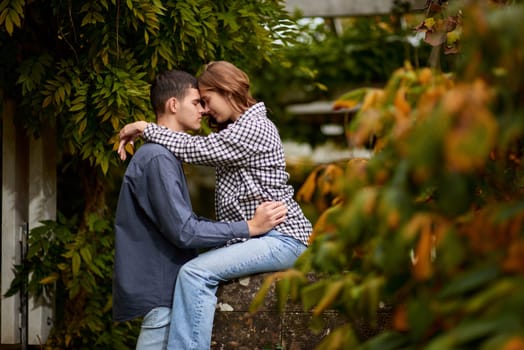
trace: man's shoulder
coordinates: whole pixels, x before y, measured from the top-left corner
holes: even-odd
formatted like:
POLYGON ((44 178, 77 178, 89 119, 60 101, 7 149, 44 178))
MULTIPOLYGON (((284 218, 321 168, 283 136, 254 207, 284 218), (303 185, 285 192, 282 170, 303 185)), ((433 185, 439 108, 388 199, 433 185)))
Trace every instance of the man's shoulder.
POLYGON ((158 160, 179 163, 179 159, 174 156, 168 149, 161 145, 153 143, 145 143, 138 148, 132 157, 131 162, 137 164, 144 164, 156 159, 158 160))
POLYGON ((134 156, 139 158, 141 157, 147 159, 154 156, 163 155, 171 157, 176 159, 172 153, 166 148, 163 146, 159 144, 154 143, 150 143, 148 142, 139 147, 134 156))

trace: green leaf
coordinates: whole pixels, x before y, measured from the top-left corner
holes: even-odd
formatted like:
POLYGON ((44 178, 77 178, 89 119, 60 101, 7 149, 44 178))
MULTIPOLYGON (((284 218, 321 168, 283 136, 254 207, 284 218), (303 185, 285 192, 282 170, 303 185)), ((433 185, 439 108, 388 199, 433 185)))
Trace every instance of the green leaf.
POLYGON ((289 279, 285 278, 286 279, 281 279, 277 282, 276 286, 277 304, 277 308, 279 312, 283 312, 287 303, 291 286, 291 282, 289 279))
POLYGON ((254 312, 260 308, 262 306, 266 296, 274 282, 274 277, 275 276, 271 275, 266 278, 253 299, 251 305, 250 303, 249 312, 254 312))
POLYGON ((443 335, 435 338, 434 340, 429 342, 427 350, 453 349, 456 348, 470 348, 474 345, 476 340, 484 338, 495 332, 498 328, 505 328, 504 322, 496 318, 488 320, 476 319, 464 321, 459 325, 443 335))
POLYGON ((85 109, 85 107, 86 107, 84 103, 76 103, 72 102, 74 103, 70 109, 68 110, 71 112, 79 111, 85 109))
POLYGON ((327 335, 320 343, 315 349, 318 350, 340 350, 357 348, 359 344, 358 338, 350 324, 346 324, 337 328, 336 328, 327 335))
POLYGON ((80 249, 80 254, 85 263, 89 264, 90 262, 91 264, 92 258, 91 253, 89 247, 85 246, 80 249))
POLYGON ((316 305, 317 305, 323 296, 326 289, 329 283, 327 280, 320 280, 313 283, 303 288, 301 295, 302 303, 305 311, 312 309, 316 305))
POLYGON ((78 252, 74 251, 72 254, 72 271, 73 277, 79 276, 78 275, 80 270, 81 262, 81 258, 78 252))
MULTIPOLYGON (((6 17, 5 18, 5 27, 9 35, 12 35, 13 31, 13 23, 10 17, 10 12, 8 12, 6 17)), ((6 11, 8 11, 7 8, 6 11)))
POLYGON ((314 315, 320 315, 324 311, 333 305, 333 303, 337 300, 343 289, 345 285, 345 280, 338 280, 333 282, 326 284, 325 288, 323 292, 323 296, 321 298, 318 302, 313 311, 314 315))
POLYGON ((0 11, 3 11, 7 6, 8 5, 10 4, 10 0, 3 0, 0 4, 0 11))
POLYGON ((467 271, 456 277, 446 285, 443 288, 438 295, 438 298, 442 299, 456 296, 476 289, 483 286, 492 281, 499 276, 499 268, 491 265, 478 268, 472 271, 467 271))

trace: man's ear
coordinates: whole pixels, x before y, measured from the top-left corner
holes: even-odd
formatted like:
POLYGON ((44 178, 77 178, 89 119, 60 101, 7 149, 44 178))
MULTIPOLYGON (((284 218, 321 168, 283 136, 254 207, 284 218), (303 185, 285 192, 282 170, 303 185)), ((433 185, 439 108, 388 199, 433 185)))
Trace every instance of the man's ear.
POLYGON ((178 106, 178 102, 176 98, 174 96, 166 101, 166 112, 175 113, 176 113, 177 108, 178 106))

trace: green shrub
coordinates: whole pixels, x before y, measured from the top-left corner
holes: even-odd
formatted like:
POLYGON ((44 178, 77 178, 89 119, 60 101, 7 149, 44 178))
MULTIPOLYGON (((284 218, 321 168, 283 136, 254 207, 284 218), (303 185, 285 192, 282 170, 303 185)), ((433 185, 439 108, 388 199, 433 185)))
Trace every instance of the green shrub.
POLYGON ((318 318, 327 309, 335 309, 348 318, 347 324, 329 335, 318 349, 512 349, 524 346, 524 235, 524 65, 524 6, 517 4, 504 5, 480 1, 470 3, 462 9, 464 16, 459 63, 453 76, 429 68, 417 69, 408 66, 396 70, 383 90, 374 90, 367 95, 348 135, 357 144, 374 135, 378 138, 376 152, 366 165, 366 175, 359 181, 353 181, 350 173, 342 179, 344 202, 327 210, 315 225, 313 242, 297 263, 295 269, 278 274, 282 295, 297 299, 318 318), (352 330, 353 321, 363 318, 373 323, 379 307, 383 303, 392 307, 392 326, 378 336, 363 343, 352 330), (312 271, 321 277, 316 283, 308 283, 304 276, 312 271))

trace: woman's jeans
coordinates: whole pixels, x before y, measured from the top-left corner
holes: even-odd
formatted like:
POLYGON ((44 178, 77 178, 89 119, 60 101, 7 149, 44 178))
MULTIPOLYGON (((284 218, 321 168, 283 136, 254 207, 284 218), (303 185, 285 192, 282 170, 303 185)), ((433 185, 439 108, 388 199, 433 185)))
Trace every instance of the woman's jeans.
POLYGON ((173 305, 169 335, 168 349, 185 350, 205 350, 210 349, 213 321, 217 299, 215 295, 220 282, 259 273, 282 270, 292 267, 298 256, 307 248, 304 244, 289 236, 274 230, 262 236, 250 239, 246 241, 208 251, 189 261, 180 269, 175 286, 173 305))
POLYGON ((136 350, 154 350, 165 349, 167 344, 170 319, 171 319, 171 308, 165 307, 156 307, 146 314, 141 325, 141 329, 136 346, 136 350))

